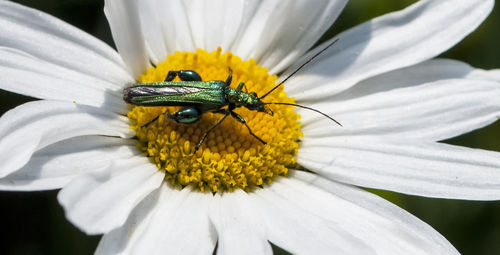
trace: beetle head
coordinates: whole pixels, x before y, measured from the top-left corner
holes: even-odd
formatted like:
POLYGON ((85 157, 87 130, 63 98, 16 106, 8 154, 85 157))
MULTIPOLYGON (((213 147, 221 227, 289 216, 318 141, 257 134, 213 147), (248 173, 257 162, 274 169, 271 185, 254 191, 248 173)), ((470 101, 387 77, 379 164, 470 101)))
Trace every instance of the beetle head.
POLYGON ((255 92, 252 92, 248 93, 248 95, 249 97, 246 104, 245 105, 246 108, 250 110, 254 110, 259 112, 263 112, 268 114, 272 116, 273 115, 273 111, 265 104, 260 100, 255 92))

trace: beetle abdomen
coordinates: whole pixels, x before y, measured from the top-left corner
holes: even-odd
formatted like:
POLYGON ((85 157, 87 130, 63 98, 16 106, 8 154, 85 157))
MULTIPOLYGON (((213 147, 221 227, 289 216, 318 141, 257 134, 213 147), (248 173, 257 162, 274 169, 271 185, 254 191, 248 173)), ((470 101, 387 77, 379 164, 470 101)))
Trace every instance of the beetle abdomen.
POLYGON ((136 105, 141 102, 141 98, 159 96, 174 95, 178 96, 183 95, 199 92, 204 89, 194 87, 176 86, 135 86, 124 89, 123 93, 123 97, 124 101, 130 104, 134 104, 136 105))

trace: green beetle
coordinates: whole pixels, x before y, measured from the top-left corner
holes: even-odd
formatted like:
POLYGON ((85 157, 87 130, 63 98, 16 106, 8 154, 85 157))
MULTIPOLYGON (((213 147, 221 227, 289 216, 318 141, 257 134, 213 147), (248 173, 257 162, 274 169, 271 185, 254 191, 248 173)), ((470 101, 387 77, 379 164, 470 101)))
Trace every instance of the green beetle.
MULTIPOLYGON (((266 103, 261 100, 277 88, 308 63, 327 49, 337 41, 337 39, 312 57, 293 72, 281 82, 272 89, 259 98, 255 92, 248 92, 241 91, 245 84, 242 82, 234 89, 230 87, 232 79, 232 71, 229 67, 229 74, 226 81, 217 80, 207 81, 203 81, 199 74, 192 70, 187 70, 169 71, 163 82, 141 83, 137 83, 123 90, 123 100, 129 104, 140 106, 180 106, 183 108, 173 114, 165 113, 167 118, 178 123, 187 124, 191 124, 199 120, 204 113, 209 112, 218 113, 224 115, 220 120, 205 133, 195 148, 195 152, 199 149, 210 132, 218 126, 230 115, 235 119, 246 126, 250 134, 265 145, 267 143, 253 133, 243 117, 233 111, 237 107, 245 107, 248 109, 273 115, 273 113, 267 105, 272 104, 295 106, 318 112, 341 126, 341 124, 329 116, 315 109, 308 107, 295 104, 276 102, 266 103), (177 77, 182 81, 172 81, 177 77)), ((157 120, 158 116, 143 126, 147 126, 157 120)))

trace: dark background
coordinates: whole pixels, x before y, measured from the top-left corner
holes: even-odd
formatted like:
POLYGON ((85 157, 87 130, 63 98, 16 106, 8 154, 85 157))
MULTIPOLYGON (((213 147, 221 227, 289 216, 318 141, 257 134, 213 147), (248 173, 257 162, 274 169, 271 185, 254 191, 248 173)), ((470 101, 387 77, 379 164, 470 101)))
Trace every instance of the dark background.
MULTIPOLYGON (((100 236, 86 236, 65 220, 63 211, 56 199, 57 190, 47 192, 0 192, 0 254, 92 254, 99 240, 100 236)), ((404 208, 432 226, 443 235, 463 254, 500 254, 500 202, 485 202, 433 199, 401 195, 389 192, 375 192, 404 208)), ((18 2, 51 14, 90 33, 111 45, 113 44, 107 23, 102 10, 103 0, 16 0, 18 2)), ((498 33, 500 24, 500 7, 496 7, 488 19, 473 33, 458 45, 442 55, 442 57, 458 59, 467 62, 476 67, 485 69, 500 68, 500 38, 498 33)), ((336 23, 324 38, 329 38, 343 30, 382 14, 405 7, 415 1, 405 0, 388 0, 366 1, 352 0, 336 23)), ((490 126, 447 141, 448 143, 491 150, 500 151, 500 121, 490 126)), ((0 90, 0 114, 18 105, 33 99, 0 90)))

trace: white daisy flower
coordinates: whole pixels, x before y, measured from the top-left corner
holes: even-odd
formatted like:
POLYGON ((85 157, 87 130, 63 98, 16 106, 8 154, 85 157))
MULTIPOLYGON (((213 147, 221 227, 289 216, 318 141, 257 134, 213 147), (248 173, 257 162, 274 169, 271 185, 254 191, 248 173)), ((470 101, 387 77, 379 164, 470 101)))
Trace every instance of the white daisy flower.
POLYGON ((403 10, 385 15, 341 33, 337 43, 266 98, 266 102, 293 102, 320 110, 342 122, 342 128, 320 115, 304 109, 273 105, 274 116, 241 108, 236 109, 256 136, 267 142, 264 146, 240 123, 229 117, 211 133, 198 151, 194 148, 204 133, 221 118, 221 114, 205 113, 200 121, 191 125, 180 125, 165 118, 164 112, 174 112, 173 108, 128 106, 122 99, 123 89, 137 82, 163 81, 169 71, 193 69, 205 80, 226 80, 229 66, 233 72, 232 88, 243 81, 247 90, 262 95, 323 47, 318 47, 306 53, 338 16, 347 0, 287 1, 132 1, 106 1, 105 10, 119 54, 102 42, 51 16, 7 1, 0 1, 0 88, 42 99, 21 105, 0 118, 0 189, 5 190, 45 190, 62 188, 58 197, 70 221, 87 234, 104 234, 96 254, 145 254, 194 253, 249 254, 272 253, 270 242, 292 253, 391 254, 453 254, 458 252, 447 240, 425 223, 394 205, 356 186, 383 189, 414 195, 455 199, 496 200, 500 198, 500 153, 460 147, 436 142, 488 125, 500 116, 500 72, 479 70, 457 61, 432 58, 456 44, 479 25, 493 8, 493 0, 444 1, 423 0, 403 10))

